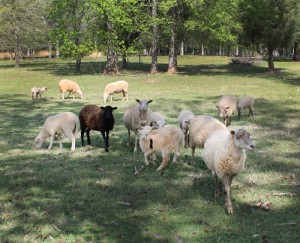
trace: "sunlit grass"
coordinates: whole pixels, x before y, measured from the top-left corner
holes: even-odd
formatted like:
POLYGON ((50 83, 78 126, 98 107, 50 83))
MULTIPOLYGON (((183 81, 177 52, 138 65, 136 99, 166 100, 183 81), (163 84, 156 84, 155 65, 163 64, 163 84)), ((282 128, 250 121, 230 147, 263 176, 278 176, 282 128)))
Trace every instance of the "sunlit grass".
POLYGON ((105 58, 84 60, 81 74, 74 72, 74 62, 42 59, 22 62, 21 68, 15 70, 13 62, 0 62, 0 171, 0 242, 7 242, 183 242, 260 242, 266 239, 271 242, 295 242, 299 239, 300 223, 299 217, 300 147, 300 115, 300 72, 299 63, 287 62, 275 62, 276 73, 267 73, 265 61, 256 66, 229 66, 230 58, 220 57, 178 56, 179 73, 175 75, 166 75, 167 57, 159 57, 160 74, 150 75, 150 57, 141 56, 139 63, 139 57, 130 57, 128 70, 121 70, 122 76, 109 76, 99 75, 99 71, 104 67, 105 58), (190 165, 191 150, 183 149, 178 163, 169 165, 163 175, 155 171, 159 163, 144 168, 138 176, 134 174, 135 168, 139 169, 144 166, 142 153, 133 154, 132 149, 126 147, 127 133, 122 121, 125 106, 135 103, 135 99, 154 99, 149 108, 164 114, 167 123, 176 125, 179 112, 183 109, 190 109, 196 114, 209 114, 217 118, 215 105, 219 96, 228 93, 241 97, 244 93, 255 97, 254 117, 249 119, 245 110, 240 121, 233 119, 232 127, 247 126, 256 145, 255 151, 248 154, 245 171, 234 179, 232 193, 234 214, 229 216, 224 207, 224 197, 214 199, 214 177, 206 168, 200 156, 202 149, 196 148, 196 165, 190 165), (71 111, 77 114, 85 104, 103 105, 101 97, 106 83, 122 79, 129 82, 129 103, 123 102, 120 95, 116 95, 113 102, 107 104, 119 107, 115 112, 115 127, 111 134, 109 154, 104 151, 102 137, 99 132, 91 132, 92 146, 81 147, 81 140, 77 138, 75 154, 70 152, 71 141, 64 140, 64 148, 60 151, 58 143, 54 143, 52 150, 47 150, 48 140, 40 150, 33 149, 33 141, 48 116, 63 111, 71 111), (57 81, 66 78, 77 81, 84 91, 84 99, 61 99, 57 81), (48 88, 41 99, 31 100, 30 88, 34 86, 48 88), (259 202, 269 202, 271 207, 267 210, 256 207, 259 202), (117 202, 129 203, 124 205, 117 202))

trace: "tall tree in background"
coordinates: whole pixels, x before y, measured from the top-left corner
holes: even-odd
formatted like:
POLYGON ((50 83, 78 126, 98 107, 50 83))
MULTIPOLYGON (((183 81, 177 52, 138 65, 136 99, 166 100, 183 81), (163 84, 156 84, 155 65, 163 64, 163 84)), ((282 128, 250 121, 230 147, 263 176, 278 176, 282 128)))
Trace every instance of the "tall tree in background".
POLYGON ((2 0, 0 3, 0 24, 0 50, 5 51, 14 52, 15 66, 18 67, 20 66, 20 58, 22 58, 22 54, 25 50, 39 48, 43 47, 47 47, 49 43, 47 38, 48 26, 46 18, 47 2, 42 0, 38 1, 26 0, 2 0))
POLYGON ((157 63, 158 49, 159 36, 158 19, 158 0, 151 0, 151 13, 152 33, 151 52, 152 59, 151 64, 151 68, 150 72, 153 73, 157 73, 158 71, 157 63))
POLYGON ((78 73, 81 67, 81 62, 82 58, 86 56, 95 50, 94 38, 94 31, 90 27, 91 23, 94 19, 93 18, 93 13, 88 0, 52 0, 52 6, 50 16, 53 25, 53 29, 51 35, 53 42, 59 46, 60 54, 61 58, 75 58, 76 62, 75 68, 78 73))
POLYGON ((293 34, 295 30, 295 13, 299 13, 299 8, 296 12, 298 0, 253 0, 251 1, 243 0, 240 7, 241 16, 240 17, 243 28, 244 40, 257 45, 263 45, 263 47, 267 48, 268 58, 268 71, 275 71, 273 53, 277 48, 291 44, 291 42, 294 38, 293 34))

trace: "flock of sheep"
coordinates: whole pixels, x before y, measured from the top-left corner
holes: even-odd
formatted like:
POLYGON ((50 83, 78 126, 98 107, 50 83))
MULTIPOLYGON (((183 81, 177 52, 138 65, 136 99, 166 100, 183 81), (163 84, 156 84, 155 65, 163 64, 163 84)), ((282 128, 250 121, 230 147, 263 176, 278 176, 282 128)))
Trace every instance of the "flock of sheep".
MULTIPOLYGON (((152 161, 156 160, 156 153, 161 153, 162 161, 156 171, 161 171, 169 164, 171 152, 174 151, 173 163, 180 155, 180 147, 191 147, 192 155, 192 163, 195 163, 195 147, 203 148, 202 157, 206 165, 215 175, 215 197, 219 196, 218 180, 221 179, 225 187, 227 211, 230 215, 233 211, 230 194, 233 177, 240 173, 244 168, 246 157, 245 150, 254 150, 254 143, 250 137, 250 133, 244 128, 238 128, 230 131, 228 127, 231 123, 231 118, 235 111, 238 110, 238 119, 240 119, 241 113, 244 108, 249 108, 249 116, 253 116, 253 109, 254 99, 250 96, 245 96, 239 101, 232 95, 225 95, 220 98, 216 107, 220 117, 223 117, 224 123, 213 117, 208 115, 195 115, 191 110, 182 110, 178 117, 179 126, 171 125, 165 125, 165 119, 158 111, 154 112, 150 111, 149 106, 153 100, 142 100, 136 99, 136 103, 127 107, 123 116, 123 123, 128 132, 128 146, 130 146, 130 134, 133 130, 135 138, 134 147, 134 153, 138 148, 138 144, 144 155, 144 164, 149 165, 148 157, 152 155, 152 161)), ((72 140, 71 151, 75 151, 75 139, 78 135, 80 125, 82 146, 84 146, 84 133, 86 133, 87 139, 87 143, 91 144, 90 136, 89 134, 91 130, 100 131, 103 137, 105 151, 108 152, 109 144, 109 133, 113 128, 115 123, 113 111, 118 108, 109 106, 101 107, 94 105, 86 105, 81 110, 78 116, 71 112, 62 112, 47 118, 42 129, 35 139, 35 146, 40 148, 46 138, 50 137, 50 141, 49 150, 52 146, 53 140, 58 139, 62 148, 61 139, 65 136, 72 140)), ((119 81, 108 84, 105 88, 103 95, 103 102, 106 103, 109 96, 115 93, 123 93, 123 100, 128 101, 128 83, 125 81, 119 81)), ((83 95, 78 83, 64 79, 59 82, 59 87, 64 100, 64 92, 77 93, 82 99, 83 95)), ((32 88, 32 99, 36 98, 48 89, 44 87, 42 88, 32 88)))

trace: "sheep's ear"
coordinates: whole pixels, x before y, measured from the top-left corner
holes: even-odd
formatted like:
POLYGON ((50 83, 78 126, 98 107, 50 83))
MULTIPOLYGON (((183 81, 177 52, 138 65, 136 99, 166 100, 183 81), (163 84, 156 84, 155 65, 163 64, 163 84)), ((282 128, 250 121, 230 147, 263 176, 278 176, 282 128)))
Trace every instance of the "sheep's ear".
POLYGON ((219 109, 219 106, 217 106, 215 107, 219 109))
POLYGON ((152 103, 153 100, 149 100, 147 103, 150 104, 148 103, 152 103))
POLYGON ((119 107, 113 107, 112 110, 115 110, 119 107))
POLYGON ((233 130, 230 131, 230 132, 233 137, 235 135, 235 131, 233 130))
POLYGON ((101 106, 100 108, 103 110, 105 110, 105 107, 101 106))
POLYGON ((139 103, 141 103, 139 99, 137 99, 135 100, 139 103))

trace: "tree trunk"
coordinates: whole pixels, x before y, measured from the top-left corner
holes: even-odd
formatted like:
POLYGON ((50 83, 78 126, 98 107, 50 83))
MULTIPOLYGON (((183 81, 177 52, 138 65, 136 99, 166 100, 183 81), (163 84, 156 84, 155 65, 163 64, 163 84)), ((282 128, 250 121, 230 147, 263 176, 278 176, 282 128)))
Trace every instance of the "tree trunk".
POLYGON ((122 68, 127 68, 127 55, 125 51, 122 56, 122 68))
POLYGON ((182 40, 180 50, 180 55, 183 56, 184 54, 184 43, 182 40))
POLYGON ((76 60, 76 67, 75 68, 76 72, 80 72, 81 66, 81 60, 82 59, 78 58, 76 60))
POLYGON ((266 49, 268 49, 268 70, 269 72, 273 72, 275 70, 274 63, 273 54, 274 48, 270 46, 266 49))
POLYGON ((19 48, 19 37, 16 29, 15 31, 15 48, 14 53, 15 51, 14 55, 15 53, 15 66, 16 68, 20 67, 20 60, 19 51, 20 53, 19 48))
MULTIPOLYGON (((175 23, 172 23, 171 26, 171 34, 170 43, 169 58, 168 73, 171 74, 177 73, 178 70, 177 65, 177 59, 176 42, 176 27, 175 23)), ((173 21, 175 21, 176 11, 175 13, 176 9, 174 7, 172 10, 173 17, 173 21)))
POLYGON ((107 26, 108 24, 108 33, 110 33, 107 40, 108 44, 108 49, 107 60, 106 65, 104 69, 104 74, 107 75, 120 75, 118 68, 118 56, 116 50, 114 41, 113 26, 111 21, 108 21, 107 26))
POLYGON ((298 61, 299 60, 298 51, 298 42, 294 42, 294 48, 293 53, 294 51, 293 56, 293 61, 298 61))
MULTIPOLYGON (((158 27, 156 23, 154 25, 153 23, 152 32, 153 36, 152 37, 152 41, 151 45, 152 53, 151 52, 152 57, 151 68, 150 73, 157 73, 158 71, 157 65, 158 47, 158 27)), ((154 19, 154 21, 157 17, 157 0, 152 0, 152 19, 154 19)))
POLYGON ((204 46, 202 43, 201 48, 201 55, 204 56, 205 55, 204 46))

